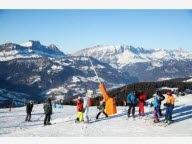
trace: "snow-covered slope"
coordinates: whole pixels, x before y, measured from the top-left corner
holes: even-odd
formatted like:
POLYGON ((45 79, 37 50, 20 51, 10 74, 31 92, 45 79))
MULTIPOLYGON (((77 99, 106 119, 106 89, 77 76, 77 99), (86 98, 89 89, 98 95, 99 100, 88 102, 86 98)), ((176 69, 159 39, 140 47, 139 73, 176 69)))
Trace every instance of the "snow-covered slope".
MULTIPOLYGON (((58 109, 59 108, 53 109, 53 114, 51 120, 52 123, 57 123, 49 126, 42 127, 44 118, 43 113, 43 105, 35 105, 32 114, 32 122, 24 122, 26 114, 25 107, 15 108, 10 112, 6 109, 0 109, 0 136, 3 137, 55 137, 64 136, 73 137, 77 136, 86 137, 90 137, 94 136, 99 137, 113 136, 116 137, 157 137, 192 137, 192 120, 191 122, 192 114, 192 95, 188 95, 176 98, 175 106, 173 114, 173 119, 176 122, 166 127, 154 125, 150 122, 153 120, 149 118, 153 116, 153 108, 145 107, 145 112, 149 119, 145 121, 144 119, 140 119, 136 117, 135 121, 131 119, 126 121, 127 107, 117 107, 117 114, 113 115, 108 118, 99 119, 98 121, 95 121, 95 118, 97 111, 96 107, 90 107, 89 112, 89 117, 92 121, 88 124, 81 123, 77 124, 74 122, 76 117, 76 106, 64 106, 64 108, 58 109)), ((138 110, 136 107, 136 115, 138 115, 138 110)), ((163 109, 163 113, 166 111, 163 109)), ((105 117, 102 114, 101 117, 105 117)))
POLYGON ((43 57, 56 58, 61 57, 66 55, 58 49, 55 45, 51 44, 50 46, 46 46, 42 45, 39 41, 35 41, 31 40, 23 44, 20 44, 22 45, 12 43, 8 43, 1 45, 0 46, 0 61, 6 61, 18 58, 32 58, 43 57))
MULTIPOLYGON (((85 56, 89 55, 97 59, 108 63, 112 66, 116 68, 121 68, 129 64, 131 64, 141 62, 146 62, 163 59, 165 60, 174 59, 180 60, 187 59, 192 59, 192 52, 188 52, 184 51, 181 49, 170 50, 156 49, 152 49, 148 50, 141 47, 136 47, 125 45, 121 45, 113 46, 115 45, 107 46, 99 46, 101 45, 90 48, 87 48, 77 52, 73 55, 81 55, 85 56)), ((155 65, 159 66, 158 64, 155 65)))

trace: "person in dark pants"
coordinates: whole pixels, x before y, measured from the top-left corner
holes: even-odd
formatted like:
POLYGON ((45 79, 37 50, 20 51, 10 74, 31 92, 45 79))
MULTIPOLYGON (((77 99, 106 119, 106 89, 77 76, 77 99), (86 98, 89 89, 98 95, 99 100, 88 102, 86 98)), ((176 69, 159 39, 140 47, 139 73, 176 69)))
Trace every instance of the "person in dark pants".
POLYGON ((97 114, 96 119, 98 119, 100 114, 103 113, 107 118, 108 116, 105 112, 105 100, 103 99, 101 99, 100 104, 97 108, 99 109, 99 113, 97 114))
POLYGON ((25 121, 31 121, 31 114, 33 107, 33 103, 32 102, 28 102, 26 107, 26 111, 27 115, 25 121))
POLYGON ((161 103, 165 98, 165 95, 164 97, 160 91, 157 91, 156 94, 157 94, 160 107, 159 108, 159 116, 162 116, 161 103))
POLYGON ((137 105, 138 100, 137 96, 137 92, 135 91, 130 93, 129 93, 127 97, 127 102, 129 107, 128 110, 128 119, 130 116, 132 110, 132 116, 134 119, 135 115, 135 108, 137 105))
POLYGON ((172 94, 171 92, 167 92, 166 94, 168 95, 166 102, 164 105, 165 106, 166 106, 165 122, 166 123, 170 124, 171 122, 172 124, 172 114, 174 107, 175 99, 172 94))
POLYGON ((49 97, 48 99, 44 104, 44 108, 43 106, 44 110, 45 117, 44 120, 44 125, 51 125, 50 121, 52 113, 52 107, 51 100, 49 97))

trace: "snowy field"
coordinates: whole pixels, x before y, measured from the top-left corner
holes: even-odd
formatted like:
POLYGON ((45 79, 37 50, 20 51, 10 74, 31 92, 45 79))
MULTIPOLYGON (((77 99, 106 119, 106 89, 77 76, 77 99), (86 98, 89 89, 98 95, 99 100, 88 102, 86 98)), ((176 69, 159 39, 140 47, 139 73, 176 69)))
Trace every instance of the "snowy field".
MULTIPOLYGON (((0 109, 0 137, 107 137, 105 136, 114 137, 177 137, 192 137, 192 95, 187 95, 185 96, 176 98, 175 106, 173 116, 174 123, 166 127, 159 124, 154 125, 152 122, 153 109, 149 107, 145 107, 146 116, 141 119, 137 116, 134 121, 131 117, 128 121, 127 118, 127 107, 119 106, 117 108, 117 114, 113 115, 108 118, 104 118, 104 115, 100 115, 101 119, 95 121, 95 118, 97 111, 96 107, 89 107, 89 117, 91 120, 89 124, 79 123, 75 123, 76 115, 76 106, 65 106, 60 109, 53 109, 53 114, 51 119, 51 123, 56 123, 49 126, 43 126, 43 118, 44 120, 43 111, 43 105, 34 105, 32 115, 31 122, 24 122, 26 115, 25 108, 27 107, 15 108, 10 112, 6 109, 0 109)), ((136 108, 136 115, 138 115, 138 108, 136 108)), ((162 105, 163 113, 166 112, 162 105)), ((164 118, 162 116, 161 120, 164 118)))

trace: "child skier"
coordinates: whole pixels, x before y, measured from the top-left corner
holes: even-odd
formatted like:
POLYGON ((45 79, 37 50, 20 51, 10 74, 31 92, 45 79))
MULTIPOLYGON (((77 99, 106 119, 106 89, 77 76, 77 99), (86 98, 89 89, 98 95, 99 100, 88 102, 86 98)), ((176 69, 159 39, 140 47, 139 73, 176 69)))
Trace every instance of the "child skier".
POLYGON ((172 121, 172 112, 174 108, 174 105, 175 99, 172 94, 171 92, 167 92, 166 94, 168 95, 166 102, 164 105, 166 106, 165 122, 166 123, 170 124, 172 121))
POLYGON ((144 116, 144 107, 146 98, 146 94, 144 92, 140 92, 139 97, 138 95, 139 101, 139 116, 144 116))
POLYGON ((105 101, 106 100, 102 99, 100 101, 100 105, 96 108, 99 109, 99 113, 97 114, 96 119, 98 119, 100 114, 103 113, 107 118, 108 116, 105 112, 105 101))
POLYGON ((77 112, 77 117, 75 122, 81 122, 83 119, 83 111, 82 113, 83 109, 83 102, 81 98, 79 97, 78 96, 77 105, 77 110, 78 114, 77 112))
POLYGON ((165 98, 160 91, 157 91, 156 94, 158 95, 159 105, 160 105, 159 110, 159 115, 162 116, 161 105, 161 103, 165 98))
POLYGON ((154 123, 158 123, 159 121, 159 112, 160 106, 158 98, 158 95, 155 94, 153 97, 154 97, 152 101, 151 106, 155 107, 154 108, 154 123))

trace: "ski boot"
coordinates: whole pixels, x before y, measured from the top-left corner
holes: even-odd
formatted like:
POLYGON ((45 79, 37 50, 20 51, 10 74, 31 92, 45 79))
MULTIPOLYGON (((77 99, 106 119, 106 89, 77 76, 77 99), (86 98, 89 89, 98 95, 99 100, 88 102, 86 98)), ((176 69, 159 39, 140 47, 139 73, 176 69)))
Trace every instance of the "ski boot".
POLYGON ((152 122, 156 123, 159 123, 159 119, 155 120, 152 122))

